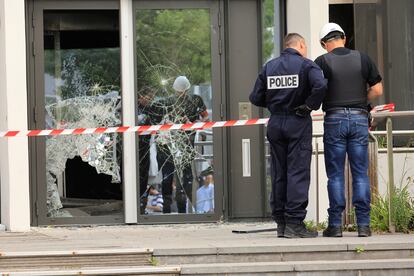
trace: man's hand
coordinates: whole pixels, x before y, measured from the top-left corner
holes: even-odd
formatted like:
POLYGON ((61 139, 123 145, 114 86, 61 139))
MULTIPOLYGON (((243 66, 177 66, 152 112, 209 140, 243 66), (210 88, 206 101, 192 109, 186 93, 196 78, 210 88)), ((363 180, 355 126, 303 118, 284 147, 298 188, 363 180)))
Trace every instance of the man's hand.
POLYGON ((306 117, 311 113, 312 109, 310 108, 305 104, 299 106, 294 109, 296 111, 296 115, 302 117, 306 117))

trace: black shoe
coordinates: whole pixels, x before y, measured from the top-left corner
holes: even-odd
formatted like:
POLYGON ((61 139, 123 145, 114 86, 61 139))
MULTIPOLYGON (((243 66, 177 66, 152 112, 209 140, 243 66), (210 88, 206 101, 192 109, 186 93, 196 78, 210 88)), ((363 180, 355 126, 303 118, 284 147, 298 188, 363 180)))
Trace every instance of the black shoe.
POLYGON ((368 237, 372 235, 371 231, 369 226, 358 226, 358 237, 368 237))
POLYGON ((277 237, 282 238, 284 237, 285 229, 286 228, 286 224, 282 223, 278 224, 277 225, 277 237))
POLYGON ((284 235, 285 238, 314 238, 318 236, 318 232, 316 231, 311 231, 306 228, 304 224, 305 223, 296 224, 292 224, 288 223, 285 228, 284 235))
POLYGON ((338 226, 328 226, 323 232, 323 237, 342 237, 342 227, 338 226))

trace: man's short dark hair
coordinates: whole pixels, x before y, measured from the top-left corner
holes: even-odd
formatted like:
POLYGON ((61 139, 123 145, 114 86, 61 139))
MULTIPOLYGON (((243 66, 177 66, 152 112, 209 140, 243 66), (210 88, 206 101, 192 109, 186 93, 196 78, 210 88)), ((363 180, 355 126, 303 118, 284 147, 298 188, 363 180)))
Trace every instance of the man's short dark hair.
POLYGON ((290 33, 286 35, 284 39, 284 47, 287 48, 291 47, 295 45, 301 41, 304 41, 304 37, 297 33, 290 33))
POLYGON ((332 31, 334 32, 331 32, 325 36, 322 40, 322 41, 326 43, 327 41, 339 39, 344 39, 345 37, 345 36, 342 32, 336 31, 332 31))

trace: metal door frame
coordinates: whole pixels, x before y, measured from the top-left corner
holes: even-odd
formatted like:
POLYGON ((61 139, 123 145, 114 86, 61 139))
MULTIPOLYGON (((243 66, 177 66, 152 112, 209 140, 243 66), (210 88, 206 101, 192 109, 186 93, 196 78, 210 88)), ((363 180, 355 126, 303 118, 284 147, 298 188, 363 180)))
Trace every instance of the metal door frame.
MULTIPOLYGON (((27 32, 28 86, 28 120, 30 129, 43 129, 45 115, 44 106, 44 82, 43 78, 44 68, 43 14, 44 10, 119 10, 119 1, 115 0, 97 0, 83 1, 79 0, 71 1, 45 0, 28 0, 26 3, 26 17, 29 19, 26 23, 27 32)), ((31 206, 31 224, 36 225, 88 224, 119 224, 124 222, 124 217, 108 216, 98 216, 62 218, 49 218, 46 216, 47 212, 46 201, 47 188, 46 181, 46 155, 45 138, 41 137, 29 139, 30 180, 31 206)))
MULTIPOLYGON (((224 116, 225 97, 224 70, 223 70, 225 61, 223 39, 224 35, 223 20, 223 2, 220 0, 180 0, 176 1, 156 0, 133 0, 133 17, 135 21, 136 10, 155 9, 193 9, 202 8, 210 10, 211 25, 217 29, 217 33, 211 32, 211 73, 213 92, 213 121, 223 120, 224 116)), ((225 202, 225 197, 224 190, 226 186, 227 180, 224 173, 227 167, 225 162, 227 155, 226 138, 224 129, 215 129, 213 137, 213 152, 215 196, 215 213, 211 214, 174 214, 154 216, 145 215, 141 215, 138 209, 138 223, 142 224, 167 223, 211 222, 220 220, 224 216, 225 202)), ((136 36, 136 24, 134 23, 134 36, 136 36)), ((139 191, 139 181, 137 181, 137 191, 139 191)), ((139 171, 137 166, 137 175, 139 175, 139 171)), ((140 205, 138 195, 138 206, 140 205)), ((135 59, 135 69, 136 67, 136 57, 135 59)), ((135 42, 137 37, 134 37, 135 42)), ((136 82, 135 87, 138 87, 136 82)))

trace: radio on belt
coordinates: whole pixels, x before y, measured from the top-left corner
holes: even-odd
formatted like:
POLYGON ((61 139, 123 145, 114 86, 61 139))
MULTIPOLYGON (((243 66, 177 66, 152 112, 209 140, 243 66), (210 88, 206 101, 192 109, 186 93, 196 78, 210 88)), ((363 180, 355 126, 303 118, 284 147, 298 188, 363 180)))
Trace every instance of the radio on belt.
POLYGON ((299 76, 297 75, 286 75, 282 76, 268 76, 267 79, 267 89, 280 89, 293 88, 297 88, 299 85, 299 76))

